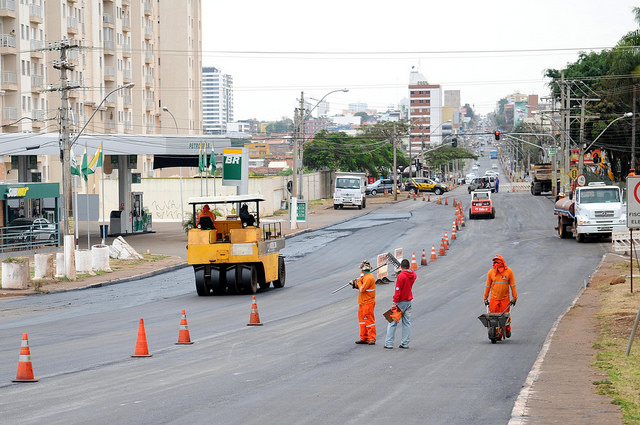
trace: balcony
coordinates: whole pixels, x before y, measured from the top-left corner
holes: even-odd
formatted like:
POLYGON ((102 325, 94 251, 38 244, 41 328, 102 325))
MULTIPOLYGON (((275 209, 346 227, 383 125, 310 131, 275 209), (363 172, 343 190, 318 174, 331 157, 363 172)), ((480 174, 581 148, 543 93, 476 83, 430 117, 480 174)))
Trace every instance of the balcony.
POLYGON ((16 17, 15 6, 15 0, 0 0, 0 17, 7 17, 14 18, 16 17))
POLYGON ((115 28, 115 24, 113 15, 111 14, 104 13, 103 16, 103 26, 106 27, 111 28, 115 28))
POLYGON ((42 6, 34 4, 30 4, 32 5, 29 5, 29 10, 30 22, 36 24, 42 24, 43 22, 43 15, 42 6))
POLYGON ((132 103, 132 99, 131 95, 127 94, 126 93, 123 97, 123 101, 124 107, 131 107, 132 103))
POLYGON ((18 118, 18 108, 12 107, 4 107, 6 108, 2 108, 2 118, 5 123, 6 126, 8 124, 5 122, 12 122, 17 120, 18 118))
POLYGON ((131 22, 129 17, 126 17, 122 18, 122 30, 126 32, 132 31, 131 30, 131 22))
POLYGON ((131 49, 131 45, 129 44, 123 44, 123 45, 122 49, 123 57, 130 58, 132 54, 131 49))
POLYGON ((34 93, 39 93, 44 87, 44 77, 41 75, 32 75, 31 78, 31 91, 34 93))
POLYGON ((44 42, 39 40, 31 40, 30 43, 31 49, 30 54, 32 58, 44 58, 44 53, 42 50, 44 47, 44 42))
POLYGON ((131 69, 124 69, 123 72, 123 82, 126 83, 131 82, 132 78, 132 74, 131 69))
POLYGON ((115 67, 111 66, 106 66, 104 69, 104 80, 107 81, 115 81, 116 76, 116 72, 115 67))
POLYGON ((17 44, 17 40, 15 36, 10 34, 0 34, 0 54, 17 54, 16 48, 17 44))
POLYGON ((43 110, 34 109, 32 112, 32 127, 40 129, 41 128, 45 125, 45 117, 46 119, 45 111, 43 110))
POLYGON ((125 6, 129 6, 131 5, 131 1, 129 0, 122 0, 122 5, 125 6))
POLYGON ((111 120, 109 120, 104 123, 105 132, 109 133, 115 131, 116 127, 115 121, 111 120))
POLYGON ((145 87, 147 88, 151 88, 153 87, 154 79, 152 75, 146 75, 145 78, 145 87))
POLYGON ((148 49, 146 50, 145 51, 145 63, 150 64, 153 62, 153 54, 152 50, 148 49))
POLYGON ((149 98, 148 100, 147 98, 145 102, 146 110, 149 111, 153 110, 154 106, 154 102, 155 103, 153 98, 149 98))
POLYGON ((106 55, 114 55, 115 53, 115 45, 114 41, 110 40, 105 40, 103 41, 104 53, 106 55))
POLYGON ((133 132, 133 128, 132 121, 125 121, 124 124, 124 129, 125 133, 131 133, 133 132))
POLYGON ((154 127, 153 123, 147 123, 145 129, 146 127, 146 133, 149 134, 153 134, 154 132, 154 127))
POLYGON ((17 73, 9 71, 3 71, 1 75, 1 89, 9 91, 18 91, 17 77, 17 73))
POLYGON ((144 3, 144 15, 147 16, 151 16, 153 12, 153 5, 151 1, 147 0, 145 0, 144 3))
POLYGON ((111 94, 105 98, 105 105, 107 108, 110 107, 115 107, 116 105, 116 95, 113 93, 111 94))
POLYGON ((67 52, 67 60, 75 62, 77 65, 80 61, 80 54, 79 49, 68 49, 67 52))
POLYGON ((78 19, 77 18, 72 16, 68 16, 67 19, 67 32, 70 34, 77 34, 79 29, 78 19))
POLYGON ((153 27, 149 25, 147 26, 145 26, 145 39, 147 40, 151 40, 153 36, 153 27))

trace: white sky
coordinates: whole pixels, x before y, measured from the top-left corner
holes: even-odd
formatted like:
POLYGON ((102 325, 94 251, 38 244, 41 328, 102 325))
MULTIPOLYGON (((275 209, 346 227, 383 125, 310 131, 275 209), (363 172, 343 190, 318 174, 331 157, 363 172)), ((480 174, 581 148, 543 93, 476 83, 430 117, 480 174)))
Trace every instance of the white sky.
POLYGON ((333 113, 339 113, 351 103, 360 102, 382 111, 408 97, 409 74, 412 66, 418 66, 430 84, 440 84, 444 90, 461 90, 461 104, 470 103, 478 114, 493 111, 498 100, 515 91, 528 94, 549 95, 543 76, 545 68, 559 69, 577 59, 578 52, 613 47, 625 33, 639 28, 633 19, 632 7, 640 5, 631 0, 482 0, 431 1, 427 0, 340 0, 311 2, 296 0, 260 0, 226 1, 202 0, 203 50, 203 66, 214 66, 234 78, 235 119, 277 120, 285 116, 292 118, 302 91, 305 97, 319 99, 331 90, 349 88, 349 93, 335 93, 327 97, 333 113))

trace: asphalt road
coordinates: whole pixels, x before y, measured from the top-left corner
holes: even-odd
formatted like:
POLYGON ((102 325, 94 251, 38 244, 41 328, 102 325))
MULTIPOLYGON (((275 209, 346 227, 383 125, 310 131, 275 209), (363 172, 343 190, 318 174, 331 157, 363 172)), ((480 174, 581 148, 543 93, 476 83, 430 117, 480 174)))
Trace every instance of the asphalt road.
MULTIPOLYGON (((517 396, 555 319, 567 309, 609 245, 599 241, 579 244, 573 240, 560 240, 555 234, 551 200, 526 193, 498 193, 493 196, 497 212, 496 219, 468 220, 445 256, 419 269, 414 291, 412 340, 410 350, 383 350, 386 325, 381 313, 390 306, 393 285, 378 285, 377 296, 378 345, 355 346, 358 335, 356 293, 349 288, 332 295, 332 291, 358 275, 359 261, 402 247, 408 258, 415 251, 418 262, 423 248, 429 258, 431 249, 452 226, 454 207, 418 201, 395 204, 331 227, 287 239, 287 286, 258 293, 258 310, 264 326, 248 328, 251 300, 249 296, 197 297, 190 268, 156 277, 102 288, 0 301, 0 400, 3 422, 14 424, 207 424, 391 424, 507 424, 517 396), (520 298, 513 315, 513 338, 492 345, 477 316, 485 311, 482 298, 487 270, 495 253, 501 253, 515 274, 520 298), (34 371, 39 383, 17 384, 9 382, 15 377, 21 337, 28 332, 34 371), (151 358, 133 358, 139 319, 143 317, 151 358), (186 309, 193 346, 176 346, 181 309, 186 309)), ((468 209, 466 191, 459 195, 468 209)))

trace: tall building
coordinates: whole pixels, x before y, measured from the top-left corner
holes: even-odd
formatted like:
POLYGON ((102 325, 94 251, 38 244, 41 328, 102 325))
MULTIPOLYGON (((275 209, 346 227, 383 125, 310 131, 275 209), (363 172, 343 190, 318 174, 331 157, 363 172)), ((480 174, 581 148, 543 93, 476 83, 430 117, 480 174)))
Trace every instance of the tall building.
POLYGON ((215 67, 204 67, 202 70, 203 120, 203 129, 205 134, 225 134, 227 131, 227 124, 234 121, 233 82, 233 78, 230 74, 225 74, 215 67))
POLYGON ((409 96, 410 144, 414 147, 420 147, 431 144, 440 144, 442 140, 442 102, 443 100, 442 89, 440 85, 429 84, 425 77, 415 68, 413 68, 410 75, 409 96))
MULTIPOLYGON (((172 118, 162 113, 165 105, 174 115, 181 134, 200 134, 202 130, 201 95, 201 0, 188 0, 173 2, 145 0, 48 1, 40 0, 0 2, 0 89, 5 95, 0 96, 2 132, 50 133, 59 131, 63 91, 68 95, 70 130, 75 134, 86 125, 84 133, 158 134, 176 132, 172 118), (62 41, 78 48, 58 49, 62 41), (133 88, 116 90, 127 83, 135 83, 133 88)), ((51 169, 54 175, 42 175, 43 181, 59 180, 60 167, 58 158, 38 158, 46 174, 51 169)))

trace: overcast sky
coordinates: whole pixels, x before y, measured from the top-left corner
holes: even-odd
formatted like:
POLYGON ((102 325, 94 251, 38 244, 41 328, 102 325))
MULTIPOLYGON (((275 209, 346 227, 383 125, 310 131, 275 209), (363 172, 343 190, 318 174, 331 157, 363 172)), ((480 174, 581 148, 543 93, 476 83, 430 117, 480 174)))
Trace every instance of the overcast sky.
POLYGON ((412 66, 417 66, 430 84, 440 84, 444 90, 460 90, 462 103, 470 103, 478 113, 492 112, 498 100, 515 91, 528 94, 549 95, 543 76, 545 68, 561 68, 577 59, 578 52, 613 47, 625 33, 639 28, 633 19, 632 7, 640 5, 629 0, 540 0, 532 1, 462 0, 442 2, 419 0, 325 0, 318 2, 291 0, 270 0, 220 1, 202 0, 203 18, 203 65, 216 67, 234 78, 235 119, 274 120, 292 116, 302 91, 306 98, 319 99, 331 90, 347 88, 349 93, 334 93, 327 97, 333 113, 339 113, 351 103, 361 102, 381 112, 408 97, 407 87, 412 66))

